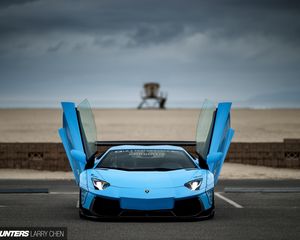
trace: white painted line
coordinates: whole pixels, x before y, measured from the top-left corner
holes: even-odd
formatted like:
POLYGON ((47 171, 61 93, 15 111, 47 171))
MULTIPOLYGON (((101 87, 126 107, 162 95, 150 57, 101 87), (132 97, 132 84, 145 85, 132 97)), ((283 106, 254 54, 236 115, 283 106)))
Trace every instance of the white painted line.
POLYGON ((50 193, 8 193, 10 194, 5 194, 6 196, 9 195, 21 195, 19 196, 26 195, 27 196, 32 195, 37 196, 35 195, 46 196, 50 193))
POLYGON ((79 199, 76 204, 76 208, 79 208, 79 199))
POLYGON ((3 208, 7 206, 1 205, 0 204, 0 208, 3 208))
POLYGON ((236 208, 242 208, 244 207, 239 204, 230 199, 223 196, 219 193, 215 193, 216 196, 221 199, 225 201, 236 208))
POLYGON ((300 187, 296 187, 292 188, 293 187, 275 188, 229 188, 225 187, 224 190, 225 193, 299 193, 300 191, 300 187))
POLYGON ((58 195, 79 195, 79 192, 73 191, 75 192, 56 192, 40 193, 14 193, 4 194, 7 195, 42 195, 44 196, 49 194, 58 195))
POLYGON ((60 195, 77 195, 80 193, 78 192, 49 192, 49 194, 60 195))

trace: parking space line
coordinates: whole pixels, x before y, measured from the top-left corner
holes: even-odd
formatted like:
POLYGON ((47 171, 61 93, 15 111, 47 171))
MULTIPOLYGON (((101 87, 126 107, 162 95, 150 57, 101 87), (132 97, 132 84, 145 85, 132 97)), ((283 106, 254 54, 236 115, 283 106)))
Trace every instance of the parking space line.
POLYGON ((77 195, 80 193, 75 191, 73 192, 62 192, 56 191, 58 192, 44 192, 46 193, 38 192, 14 192, 4 193, 0 193, 0 194, 11 195, 49 195, 47 194, 54 195, 77 195))
POLYGON ((225 193, 300 193, 300 188, 298 187, 293 187, 295 188, 290 187, 280 188, 237 188, 228 187, 224 188, 224 190, 225 193))
POLYGON ((215 197, 216 196, 221 199, 228 203, 236 208, 242 208, 244 207, 239 204, 228 198, 223 196, 219 193, 215 193, 215 197))
POLYGON ((33 194, 44 193, 44 194, 49 192, 48 188, 1 188, 0 190, 0 194, 29 194, 33 194))
POLYGON ((76 191, 72 192, 49 192, 49 194, 60 195, 77 195, 80 193, 78 192, 74 192, 76 191))

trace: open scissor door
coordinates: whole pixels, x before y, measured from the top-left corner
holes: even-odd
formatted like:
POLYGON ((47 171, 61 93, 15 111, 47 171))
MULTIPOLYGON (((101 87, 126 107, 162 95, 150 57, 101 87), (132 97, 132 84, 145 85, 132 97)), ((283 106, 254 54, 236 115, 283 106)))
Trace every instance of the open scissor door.
POLYGON ((76 183, 79 184, 79 177, 80 173, 84 170, 88 161, 93 158, 97 150, 96 142, 97 134, 93 113, 87 100, 85 100, 76 107, 74 103, 70 102, 62 102, 63 118, 63 127, 59 129, 59 133, 71 167, 74 174, 76 183))
POLYGON ((196 151, 199 156, 199 163, 206 164, 208 168, 214 175, 216 185, 220 173, 234 133, 234 130, 230 126, 230 115, 231 103, 227 102, 219 103, 217 108, 211 101, 205 100, 200 113, 199 118, 196 135, 196 151))

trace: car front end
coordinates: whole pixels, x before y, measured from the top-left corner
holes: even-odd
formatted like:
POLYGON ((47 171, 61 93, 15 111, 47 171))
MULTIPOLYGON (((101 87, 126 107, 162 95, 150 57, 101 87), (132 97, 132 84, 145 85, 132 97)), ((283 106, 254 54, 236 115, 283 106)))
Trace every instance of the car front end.
POLYGON ((110 169, 108 170, 95 170, 92 169, 84 171, 81 175, 80 194, 80 212, 81 216, 96 218, 120 218, 143 217, 192 218, 208 218, 214 215, 214 186, 213 175, 209 171, 200 169, 192 170, 187 170, 183 169, 172 171, 142 172, 130 172, 110 169))

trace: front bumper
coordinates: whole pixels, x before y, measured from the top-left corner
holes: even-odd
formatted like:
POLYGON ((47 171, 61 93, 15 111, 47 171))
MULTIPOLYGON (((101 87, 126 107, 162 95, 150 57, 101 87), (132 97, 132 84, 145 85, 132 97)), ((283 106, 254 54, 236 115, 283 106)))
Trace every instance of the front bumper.
POLYGON ((80 215, 89 218, 122 218, 143 217, 185 218, 208 218, 214 215, 214 208, 213 197, 205 192, 200 194, 182 198, 161 198, 149 199, 127 198, 111 198, 94 194, 89 192, 83 192, 81 194, 80 215))

